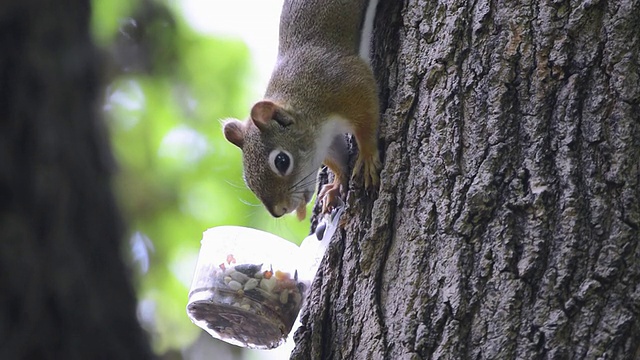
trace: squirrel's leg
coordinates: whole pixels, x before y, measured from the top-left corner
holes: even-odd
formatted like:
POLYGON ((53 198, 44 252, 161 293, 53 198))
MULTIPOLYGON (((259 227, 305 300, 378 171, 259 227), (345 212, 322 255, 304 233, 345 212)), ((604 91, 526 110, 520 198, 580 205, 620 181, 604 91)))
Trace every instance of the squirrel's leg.
POLYGON ((354 167, 352 178, 354 178, 360 174, 360 171, 364 170, 363 175, 366 188, 377 185, 379 181, 379 171, 381 164, 379 157, 377 132, 378 116, 377 112, 368 114, 362 114, 360 119, 355 124, 354 134, 358 147, 359 152, 354 167))
POLYGON ((341 95, 341 99, 346 99, 350 102, 342 104, 343 115, 350 120, 352 131, 358 146, 359 152, 353 170, 352 180, 362 173, 365 189, 377 185, 379 181, 379 170, 381 166, 378 150, 378 139, 379 107, 376 83, 370 68, 362 59, 356 57, 350 59, 347 65, 353 74, 358 74, 359 82, 345 87, 345 92, 341 95))
POLYGON ((324 164, 330 168, 334 174, 334 180, 332 183, 324 185, 320 191, 319 196, 323 204, 322 207, 322 212, 326 213, 339 204, 339 199, 341 196, 341 186, 346 187, 347 180, 348 150, 344 133, 336 136, 333 140, 326 157, 324 160, 324 164))

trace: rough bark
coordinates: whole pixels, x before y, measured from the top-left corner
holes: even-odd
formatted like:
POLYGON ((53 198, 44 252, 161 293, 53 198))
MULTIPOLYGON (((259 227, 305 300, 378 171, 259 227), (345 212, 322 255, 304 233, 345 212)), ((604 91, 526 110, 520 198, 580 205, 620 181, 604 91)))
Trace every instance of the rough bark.
POLYGON ((382 0, 378 11, 374 67, 380 83, 383 105, 381 144, 385 160, 378 197, 367 197, 357 185, 350 190, 345 230, 335 237, 313 287, 296 339, 295 359, 640 359, 640 114, 640 2, 634 1, 405 1, 382 0))
POLYGON ((0 359, 146 359, 151 355, 145 336, 136 319, 134 294, 121 257, 120 241, 124 233, 110 188, 112 162, 98 111, 100 92, 100 60, 89 36, 90 2, 86 0, 68 1, 8 1, 0 3, 0 161, 0 359))

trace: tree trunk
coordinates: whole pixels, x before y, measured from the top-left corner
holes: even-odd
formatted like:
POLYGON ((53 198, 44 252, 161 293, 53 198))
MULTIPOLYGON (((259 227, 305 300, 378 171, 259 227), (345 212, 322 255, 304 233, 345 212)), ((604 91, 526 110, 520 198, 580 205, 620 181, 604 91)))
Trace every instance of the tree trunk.
POLYGON ((99 114, 100 80, 100 60, 89 36, 90 1, 27 1, 0 2, 0 171, 0 359, 144 359, 152 356, 145 336, 136 319, 134 294, 121 257, 120 241, 123 236, 123 229, 110 188, 112 161, 99 114))
POLYGON ((379 81, 383 110, 380 143, 385 159, 378 196, 369 198, 357 184, 350 189, 344 231, 335 237, 312 288, 292 359, 640 359, 640 168, 640 1, 466 1, 380 0, 376 24, 374 68, 379 81))

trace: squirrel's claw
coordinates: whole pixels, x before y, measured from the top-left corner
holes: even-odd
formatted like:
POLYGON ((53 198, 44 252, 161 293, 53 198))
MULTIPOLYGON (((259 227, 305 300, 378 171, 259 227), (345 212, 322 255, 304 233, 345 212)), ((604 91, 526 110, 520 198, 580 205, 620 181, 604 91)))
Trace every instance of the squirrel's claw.
POLYGON ((381 167, 381 162, 380 162, 377 150, 373 155, 366 157, 362 156, 362 154, 359 154, 354 167, 352 178, 352 180, 356 178, 360 173, 364 169, 363 175, 365 188, 375 187, 379 182, 379 170, 381 167))

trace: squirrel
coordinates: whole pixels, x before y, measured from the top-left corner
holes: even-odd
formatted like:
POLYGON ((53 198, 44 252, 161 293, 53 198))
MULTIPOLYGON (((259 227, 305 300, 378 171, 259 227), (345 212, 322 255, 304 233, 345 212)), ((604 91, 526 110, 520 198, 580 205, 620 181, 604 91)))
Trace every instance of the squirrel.
POLYGON ((279 217, 295 210, 300 221, 306 217, 306 205, 315 193, 317 172, 323 162, 335 175, 333 183, 324 186, 319 194, 325 212, 335 205, 341 194, 341 185, 346 189, 348 177, 348 149, 344 134, 353 133, 359 150, 352 178, 363 175, 365 188, 378 185, 380 162, 377 143, 377 131, 379 119, 379 108, 377 86, 370 66, 358 53, 368 0, 285 0, 280 19, 278 57, 263 99, 253 105, 247 120, 228 119, 224 121, 223 130, 225 138, 242 150, 245 182, 265 206, 272 216, 279 217))

